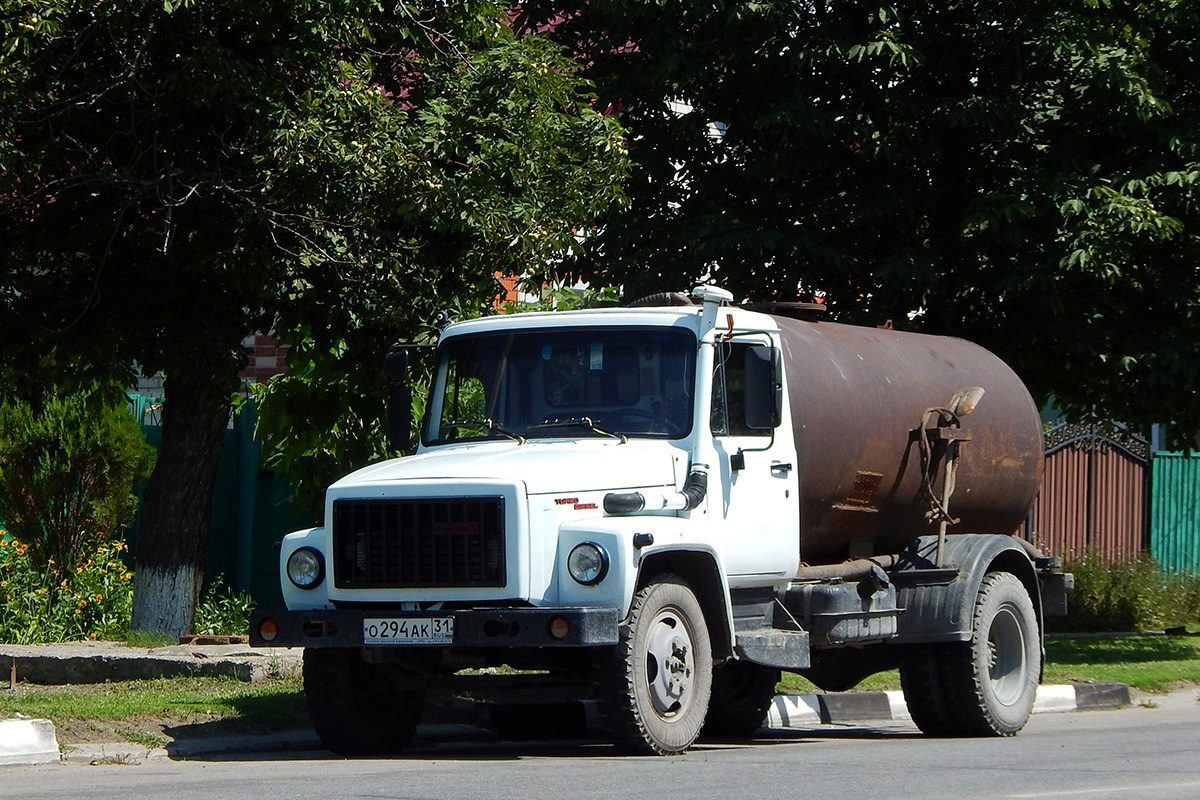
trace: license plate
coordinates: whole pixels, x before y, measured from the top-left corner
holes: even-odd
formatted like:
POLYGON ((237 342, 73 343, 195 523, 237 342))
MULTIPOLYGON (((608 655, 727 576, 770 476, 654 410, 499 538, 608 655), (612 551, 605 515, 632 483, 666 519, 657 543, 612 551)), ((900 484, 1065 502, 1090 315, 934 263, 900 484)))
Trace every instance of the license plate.
POLYGON ((390 645, 433 644, 451 644, 453 640, 453 617, 430 617, 432 618, 374 619, 363 619, 363 644, 390 645))

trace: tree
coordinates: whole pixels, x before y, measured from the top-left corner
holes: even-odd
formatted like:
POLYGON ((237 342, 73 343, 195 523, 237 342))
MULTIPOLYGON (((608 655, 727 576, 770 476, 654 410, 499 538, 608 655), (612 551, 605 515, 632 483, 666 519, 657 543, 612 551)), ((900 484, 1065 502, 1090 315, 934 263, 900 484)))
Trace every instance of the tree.
POLYGON ((1200 18, 1193 3, 1107 0, 945 3, 713 3, 691 0, 637 4, 595 0, 564 13, 562 4, 530 0, 522 24, 553 20, 554 35, 581 52, 602 101, 623 109, 635 164, 627 210, 617 210, 579 270, 639 293, 675 289, 710 276, 743 297, 790 299, 822 292, 835 318, 968 336, 1003 355, 1043 399, 1052 393, 1074 414, 1112 416, 1135 422, 1175 420, 1189 437, 1200 431, 1200 352, 1193 346, 1200 326, 1200 219, 1197 215, 1200 18))
MULTIPOLYGON (((412 334, 439 304, 490 295, 493 269, 517 272, 575 246, 574 226, 585 226, 619 196, 626 161, 618 124, 592 111, 585 86, 556 46, 537 36, 515 36, 499 3, 379 3, 363 0, 288 1, 146 0, 94 3, 75 0, 0 0, 0 233, 9 245, 0 255, 0 311, 7 375, 127 375, 131 364, 166 374, 162 449, 144 499, 135 588, 134 628, 186 634, 198 593, 215 468, 248 332, 274 327, 297 343, 293 355, 302 368, 326 364, 352 375, 344 390, 368 391, 392 336, 412 334)), ((355 404, 343 394, 326 391, 317 406, 333 417, 355 404)))
POLYGON ((142 434, 137 420, 124 407, 107 405, 101 392, 41 397, 35 407, 19 400, 0 402, 0 507, 8 534, 29 549, 29 560, 47 576, 53 592, 62 578, 71 579, 88 554, 117 534, 119 529, 131 523, 137 507, 136 485, 148 476, 156 454, 142 434))

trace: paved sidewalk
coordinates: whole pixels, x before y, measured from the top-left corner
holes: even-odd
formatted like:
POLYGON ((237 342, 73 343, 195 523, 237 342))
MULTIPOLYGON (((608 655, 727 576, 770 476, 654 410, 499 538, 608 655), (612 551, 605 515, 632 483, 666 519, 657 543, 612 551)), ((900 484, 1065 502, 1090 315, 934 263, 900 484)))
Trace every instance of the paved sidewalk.
POLYGON ((259 680, 267 676, 297 673, 300 669, 302 648, 252 648, 247 644, 181 644, 155 648, 137 648, 114 642, 84 642, 29 645, 0 645, 0 686, 7 685, 16 662, 16 679, 22 683, 58 685, 187 676, 206 677, 229 677, 244 681, 259 680))
MULTIPOLYGON (((15 662, 19 682, 44 684, 89 683, 186 675, 227 676, 246 681, 300 670, 301 649, 252 649, 245 645, 182 644, 159 648, 132 648, 121 644, 84 642, 58 645, 0 645, 0 687, 6 687, 15 662)), ((127 742, 68 746, 62 756, 51 721, 23 719, 0 720, 0 764, 37 764, 63 760, 87 763, 136 763, 155 758, 189 758, 208 754, 322 750, 321 745, 310 729, 244 737, 226 737, 173 742, 165 748, 153 749, 127 742)), ((764 728, 807 728, 822 724, 909 718, 900 692, 852 692, 777 696, 764 721, 764 728)), ((1122 707, 1130 703, 1129 687, 1118 683, 1040 686, 1034 713, 1122 707)), ((418 727, 417 743, 497 739, 494 730, 470 725, 436 724, 418 727)), ((586 721, 587 733, 602 734, 594 705, 586 702, 577 717, 586 721)))

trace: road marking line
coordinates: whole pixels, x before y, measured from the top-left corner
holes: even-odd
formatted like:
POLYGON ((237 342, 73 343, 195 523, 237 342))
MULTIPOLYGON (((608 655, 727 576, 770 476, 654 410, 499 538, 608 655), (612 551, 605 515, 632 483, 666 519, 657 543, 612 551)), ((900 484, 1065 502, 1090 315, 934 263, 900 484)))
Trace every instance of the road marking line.
POLYGON ((1037 798, 1046 798, 1067 797, 1094 794, 1126 792, 1133 793, 1144 793, 1148 791, 1196 787, 1200 787, 1200 780, 1187 783, 1131 786, 1127 787, 1104 787, 1087 789, 1063 790, 1039 793, 1027 793, 1010 795, 1011 800, 1033 800, 1037 798))

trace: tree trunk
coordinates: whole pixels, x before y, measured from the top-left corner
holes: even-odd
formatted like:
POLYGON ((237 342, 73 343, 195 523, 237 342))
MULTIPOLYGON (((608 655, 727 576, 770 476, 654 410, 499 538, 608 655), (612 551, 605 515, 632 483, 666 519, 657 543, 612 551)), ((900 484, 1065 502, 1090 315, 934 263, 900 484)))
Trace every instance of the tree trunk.
POLYGON ((231 405, 230 378, 213 377, 193 362, 167 372, 164 386, 163 433, 162 447, 143 502, 141 535, 138 544, 131 628, 135 630, 179 636, 191 633, 203 575, 214 483, 231 405))

